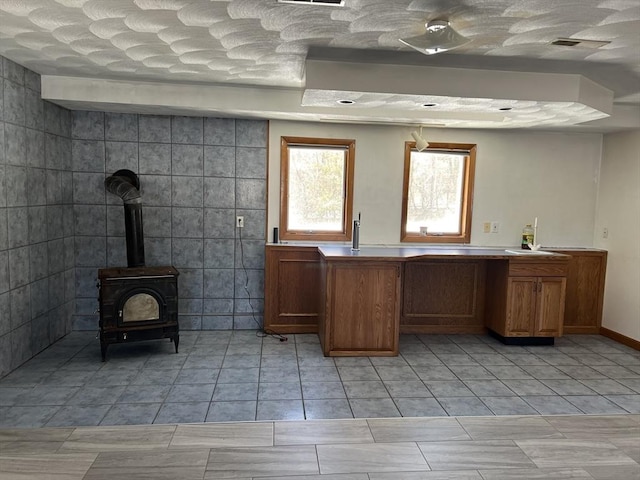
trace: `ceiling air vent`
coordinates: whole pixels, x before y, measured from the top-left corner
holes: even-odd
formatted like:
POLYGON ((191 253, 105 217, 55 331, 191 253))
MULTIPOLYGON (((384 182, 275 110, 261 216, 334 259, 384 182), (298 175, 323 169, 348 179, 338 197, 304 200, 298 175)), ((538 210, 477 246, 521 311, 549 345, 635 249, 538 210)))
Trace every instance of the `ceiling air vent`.
POLYGON ((345 0, 277 0, 278 3, 299 4, 317 5, 330 6, 344 6, 345 0))
POLYGON ((567 38, 559 38, 550 43, 553 45, 572 47, 578 47, 596 49, 608 44, 612 42, 608 41, 604 41, 583 39, 567 38))

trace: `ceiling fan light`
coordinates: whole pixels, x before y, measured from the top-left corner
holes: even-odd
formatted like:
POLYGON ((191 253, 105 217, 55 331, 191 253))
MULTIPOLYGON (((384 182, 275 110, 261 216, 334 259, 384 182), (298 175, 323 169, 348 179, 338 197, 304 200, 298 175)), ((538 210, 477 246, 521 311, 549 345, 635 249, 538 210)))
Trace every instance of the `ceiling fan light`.
POLYGON ((429 55, 444 52, 462 46, 471 40, 457 32, 451 27, 449 22, 445 20, 432 20, 426 24, 426 32, 422 35, 398 40, 402 43, 422 53, 429 55))
POLYGON ((450 22, 446 20, 432 20, 425 24, 425 26, 427 31, 432 33, 435 32, 446 29, 446 28, 450 28, 450 22))

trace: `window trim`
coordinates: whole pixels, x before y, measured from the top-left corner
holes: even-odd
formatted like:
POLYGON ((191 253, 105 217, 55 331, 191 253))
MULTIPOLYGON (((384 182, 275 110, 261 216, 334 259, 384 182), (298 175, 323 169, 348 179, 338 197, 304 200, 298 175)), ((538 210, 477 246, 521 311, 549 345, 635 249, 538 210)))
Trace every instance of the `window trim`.
POLYGON ((430 142, 426 151, 442 150, 459 153, 466 153, 465 157, 464 178, 461 206, 460 234, 438 235, 429 235, 423 236, 415 232, 407 232, 406 228, 408 204, 408 196, 411 153, 416 151, 416 142, 406 141, 405 145, 401 225, 401 242, 432 243, 470 243, 472 219, 473 196, 476 158, 476 144, 441 143, 430 142))
POLYGON ((354 168, 355 160, 355 139, 343 139, 281 136, 280 167, 280 210, 279 233, 280 238, 284 240, 345 241, 350 241, 352 237, 354 168), (287 229, 288 221, 289 160, 289 146, 298 146, 319 147, 324 146, 345 148, 345 172, 343 182, 344 199, 342 231, 337 232, 331 231, 321 231, 307 232, 287 229))

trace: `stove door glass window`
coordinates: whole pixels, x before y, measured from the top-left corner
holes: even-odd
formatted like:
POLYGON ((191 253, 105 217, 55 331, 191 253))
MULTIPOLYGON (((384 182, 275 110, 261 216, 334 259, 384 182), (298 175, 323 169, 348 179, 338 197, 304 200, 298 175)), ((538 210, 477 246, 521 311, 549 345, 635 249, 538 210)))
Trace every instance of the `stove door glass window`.
POLYGON ((159 305, 157 300, 151 295, 144 293, 140 293, 132 296, 126 301, 123 308, 122 317, 122 322, 133 322, 153 320, 159 320, 159 305))

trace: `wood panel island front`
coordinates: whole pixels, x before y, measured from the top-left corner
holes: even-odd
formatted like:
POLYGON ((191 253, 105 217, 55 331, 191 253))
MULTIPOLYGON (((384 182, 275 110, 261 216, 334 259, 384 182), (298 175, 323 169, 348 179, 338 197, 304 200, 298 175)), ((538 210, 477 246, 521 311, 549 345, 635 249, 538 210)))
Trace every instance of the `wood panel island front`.
POLYGON ((323 352, 326 356, 397 356, 400 333, 481 334, 488 331, 507 343, 553 344, 553 338, 562 334, 567 274, 570 256, 548 252, 537 253, 496 248, 461 247, 453 248, 431 247, 364 247, 355 252, 348 246, 305 246, 267 245, 265 274, 265 328, 282 333, 305 333, 318 332, 323 352))

